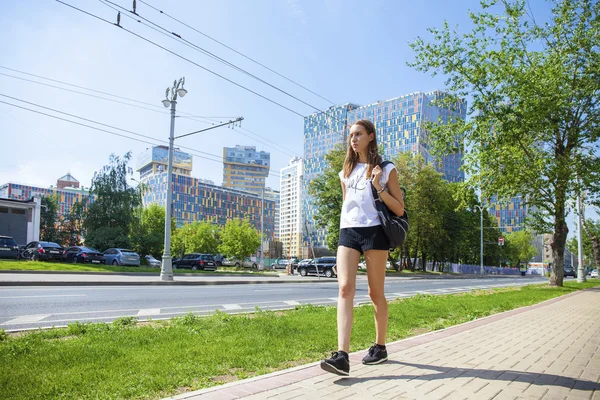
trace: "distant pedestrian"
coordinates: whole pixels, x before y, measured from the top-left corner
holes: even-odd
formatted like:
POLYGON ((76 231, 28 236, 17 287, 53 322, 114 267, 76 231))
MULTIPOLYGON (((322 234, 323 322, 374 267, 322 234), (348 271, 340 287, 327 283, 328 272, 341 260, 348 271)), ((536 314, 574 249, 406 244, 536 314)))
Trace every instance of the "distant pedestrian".
POLYGON ((353 321, 353 311, 356 286, 357 266, 363 253, 367 266, 369 294, 374 306, 376 326, 376 340, 362 362, 369 365, 382 363, 387 360, 386 339, 388 320, 388 307, 384 292, 384 284, 389 244, 376 209, 371 184, 376 190, 379 197, 395 215, 404 215, 404 200, 398 181, 397 172, 393 164, 388 164, 383 169, 379 166, 383 161, 378 151, 374 124, 368 120, 358 120, 351 125, 348 141, 348 148, 343 169, 339 174, 343 193, 343 201, 340 223, 340 231, 337 254, 337 272, 339 288, 337 313, 338 351, 332 353, 331 358, 321 361, 321 366, 324 370, 341 375, 349 375, 349 357, 350 339, 353 321))

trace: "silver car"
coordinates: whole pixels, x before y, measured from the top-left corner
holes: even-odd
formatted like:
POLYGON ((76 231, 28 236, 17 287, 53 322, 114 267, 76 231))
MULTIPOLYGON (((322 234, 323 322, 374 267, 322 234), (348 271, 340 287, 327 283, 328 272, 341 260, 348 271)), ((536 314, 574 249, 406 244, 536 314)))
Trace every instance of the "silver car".
POLYGON ((106 265, 133 266, 140 266, 140 257, 135 251, 127 249, 117 248, 110 248, 103 252, 106 261, 106 265))
POLYGON ((149 266, 152 267, 161 267, 161 261, 158 260, 151 255, 146 255, 145 258, 148 263, 149 266))

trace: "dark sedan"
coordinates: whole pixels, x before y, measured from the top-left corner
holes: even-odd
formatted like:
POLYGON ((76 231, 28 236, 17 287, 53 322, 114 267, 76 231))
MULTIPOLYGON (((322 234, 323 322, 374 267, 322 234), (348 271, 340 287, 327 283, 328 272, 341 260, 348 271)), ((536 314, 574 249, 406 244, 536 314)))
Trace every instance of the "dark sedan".
POLYGON ((52 242, 39 241, 35 241, 27 244, 23 250, 21 257, 27 259, 34 261, 40 260, 41 261, 47 261, 51 260, 58 261, 62 261, 64 250, 61 246, 56 243, 52 242))
POLYGON ((216 270, 216 264, 212 255, 208 254, 191 253, 185 255, 180 259, 173 263, 173 269, 184 268, 189 268, 193 270, 209 270, 213 271, 216 270))
POLYGON ((100 252, 92 248, 81 246, 74 246, 66 249, 63 254, 63 258, 64 262, 75 263, 84 263, 101 264, 105 264, 105 256, 100 252))
POLYGON ((12 237, 6 236, 0 236, 0 258, 6 258, 19 259, 19 247, 16 242, 12 237))

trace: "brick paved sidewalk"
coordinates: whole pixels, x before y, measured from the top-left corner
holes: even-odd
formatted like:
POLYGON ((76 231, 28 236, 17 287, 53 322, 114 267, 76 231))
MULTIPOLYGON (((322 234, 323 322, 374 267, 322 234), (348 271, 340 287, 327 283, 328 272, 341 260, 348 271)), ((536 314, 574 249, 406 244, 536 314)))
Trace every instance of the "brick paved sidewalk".
POLYGON ((172 399, 198 400, 243 398, 249 400, 284 399, 478 399, 600 399, 600 287, 571 294, 536 305, 507 312, 443 330, 388 344, 389 362, 375 366, 363 366, 360 362, 366 351, 351 354, 350 378, 324 373, 316 363, 250 379, 173 397, 172 399))

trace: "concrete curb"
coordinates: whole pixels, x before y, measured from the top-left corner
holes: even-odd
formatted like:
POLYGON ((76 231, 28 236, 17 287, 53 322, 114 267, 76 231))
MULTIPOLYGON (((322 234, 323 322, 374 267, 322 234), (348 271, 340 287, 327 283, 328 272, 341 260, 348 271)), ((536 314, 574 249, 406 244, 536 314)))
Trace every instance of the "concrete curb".
POLYGON ((123 281, 36 281, 0 281, 0 287, 5 286, 145 286, 171 286, 176 285, 199 286, 222 285, 260 284, 303 284, 326 283, 337 282, 333 280, 300 280, 288 281, 266 280, 247 280, 225 281, 183 281, 179 280, 169 281, 158 281, 133 281, 129 282, 123 281))

